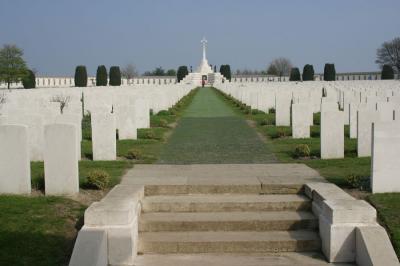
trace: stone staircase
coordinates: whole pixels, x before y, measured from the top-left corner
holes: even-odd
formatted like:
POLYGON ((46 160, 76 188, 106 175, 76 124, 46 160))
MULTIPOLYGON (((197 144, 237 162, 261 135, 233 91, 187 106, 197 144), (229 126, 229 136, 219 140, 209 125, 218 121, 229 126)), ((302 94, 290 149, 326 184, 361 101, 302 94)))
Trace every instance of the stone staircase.
POLYGON ((146 196, 142 204, 142 214, 139 220, 139 254, 162 254, 235 253, 298 252, 320 251, 320 240, 318 234, 318 221, 312 213, 310 201, 304 196, 298 193, 299 189, 289 189, 284 187, 280 190, 275 187, 265 189, 276 194, 260 194, 256 193, 248 194, 245 188, 243 192, 234 187, 213 185, 205 186, 190 186, 190 191, 202 193, 181 194, 182 186, 167 186, 155 189, 151 186, 145 189, 146 196))

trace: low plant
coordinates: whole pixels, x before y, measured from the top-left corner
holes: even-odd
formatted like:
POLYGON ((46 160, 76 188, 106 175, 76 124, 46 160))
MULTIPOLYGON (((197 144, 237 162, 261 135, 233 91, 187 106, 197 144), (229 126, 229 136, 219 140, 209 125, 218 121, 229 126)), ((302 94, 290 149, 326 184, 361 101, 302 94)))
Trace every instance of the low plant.
POLYGON ((309 157, 311 152, 309 146, 306 144, 298 144, 300 145, 296 145, 294 150, 293 154, 295 158, 300 158, 309 157))
POLYGON ((168 128, 169 127, 168 122, 168 121, 164 119, 160 119, 159 122, 159 126, 164 128, 168 128))
POLYGON ((276 109, 275 111, 275 108, 269 108, 268 111, 268 113, 273 114, 271 113, 275 113, 276 109))
POLYGON ((142 158, 142 151, 138 149, 133 148, 129 150, 128 151, 125 156, 127 159, 134 160, 140 160, 138 159, 142 158))
POLYGON ((86 183, 88 187, 96 189, 103 190, 109 186, 110 180, 111 179, 109 174, 105 171, 97 169, 90 171, 88 174, 86 183))
POLYGON ((345 180, 347 184, 349 187, 358 189, 363 190, 368 190, 370 187, 370 178, 368 177, 363 176, 354 174, 352 173, 345 177, 345 180))
POLYGON ((158 112, 157 115, 160 116, 167 116, 171 114, 168 110, 162 110, 158 112))

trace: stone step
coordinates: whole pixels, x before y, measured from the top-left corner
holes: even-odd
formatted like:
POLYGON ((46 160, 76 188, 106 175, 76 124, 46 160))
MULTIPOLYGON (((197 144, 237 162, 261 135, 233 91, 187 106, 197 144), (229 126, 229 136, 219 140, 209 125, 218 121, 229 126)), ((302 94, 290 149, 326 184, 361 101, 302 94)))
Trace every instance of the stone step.
POLYGON ((162 195, 169 195, 192 194, 261 194, 298 194, 303 192, 303 184, 244 184, 246 183, 238 184, 212 184, 212 182, 206 182, 207 184, 196 184, 186 185, 188 184, 181 185, 175 184, 177 185, 155 184, 145 184, 145 196, 162 195))
POLYGON ((175 231, 173 232, 186 231, 272 231, 297 230, 301 229, 312 230, 318 228, 318 221, 312 213, 308 212, 281 211, 277 212, 208 212, 186 213, 168 213, 164 212, 150 213, 145 213, 141 215, 139 222, 139 231, 146 232, 175 231))
POLYGON ((355 264, 337 263, 333 264, 327 262, 322 254, 318 252, 300 252, 298 253, 286 252, 284 253, 273 253, 265 254, 267 253, 245 254, 147 254, 138 256, 135 260, 135 266, 177 266, 175 265, 184 266, 265 266, 274 265, 285 266, 327 266, 331 265, 342 266, 352 266, 355 264))
POLYGON ((258 195, 254 194, 244 195, 231 194, 211 195, 212 194, 204 195, 199 194, 197 195, 189 195, 155 196, 145 197, 142 203, 142 211, 145 212, 228 212, 247 211, 251 212, 256 211, 291 211, 310 210, 311 206, 310 200, 305 196, 293 194, 285 195, 258 195))
POLYGON ((138 252, 141 254, 156 253, 161 254, 180 253, 191 254, 198 253, 248 253, 271 252, 287 252, 318 251, 320 248, 320 240, 318 234, 312 231, 282 231, 256 232, 251 232, 143 232, 139 234, 139 241, 138 252))

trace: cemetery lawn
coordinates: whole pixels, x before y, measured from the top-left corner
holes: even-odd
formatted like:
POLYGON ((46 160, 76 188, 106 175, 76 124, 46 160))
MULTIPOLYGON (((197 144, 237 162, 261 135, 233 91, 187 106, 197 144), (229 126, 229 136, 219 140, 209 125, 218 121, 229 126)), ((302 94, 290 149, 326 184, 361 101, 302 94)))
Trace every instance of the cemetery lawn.
MULTIPOLYGON (((117 140, 117 160, 128 160, 134 163, 141 164, 150 164, 156 162, 160 155, 162 148, 176 124, 177 120, 181 117, 186 108, 190 105, 198 89, 194 89, 173 106, 167 110, 162 110, 155 114, 150 114, 150 128, 138 129, 137 138, 136 140, 117 140), (135 154, 134 158, 131 157, 135 154)), ((83 139, 81 143, 81 155, 84 160, 92 160, 91 126, 90 125, 90 115, 86 115, 82 121, 82 133, 83 139)))
POLYGON ((377 208, 378 212, 378 216, 381 222, 384 223, 391 237, 391 239, 398 257, 400 258, 400 193, 386 193, 382 194, 375 194, 368 196, 368 201, 377 208))
POLYGON ((156 163, 167 164, 190 164, 219 163, 270 163, 276 161, 274 155, 262 141, 255 130, 249 126, 244 118, 240 115, 219 96, 214 89, 206 87, 199 89, 192 102, 183 113, 181 118, 177 126, 161 152, 160 158, 156 163))
MULTIPOLYGON (((80 188, 86 188, 86 180, 89 173, 94 170, 102 170, 106 172, 110 175, 110 179, 109 188, 113 187, 120 182, 122 176, 127 170, 133 166, 133 162, 128 160, 116 161, 90 161, 88 160, 84 161, 79 161, 79 168, 80 188)), ((44 162, 31 162, 31 176, 32 188, 39 190, 44 190, 44 162)))
MULTIPOLYGON (((254 125, 261 134, 265 136, 266 144, 269 148, 276 156, 279 161, 291 163, 303 163, 316 170, 329 181, 345 189, 358 189, 361 187, 355 187, 345 179, 350 175, 352 175, 368 179, 371 174, 371 157, 357 157, 357 139, 349 139, 349 126, 345 126, 344 132, 345 136, 345 158, 324 160, 320 160, 320 114, 314 114, 314 126, 311 127, 311 138, 307 139, 291 139, 291 127, 287 127, 275 126, 275 114, 271 113, 267 114, 257 110, 252 110, 238 102, 219 92, 224 97, 224 101, 230 104, 239 113, 247 119, 253 121, 254 125), (300 144, 307 144, 310 149, 310 158, 296 158, 294 153, 295 147, 300 144)), ((400 258, 400 193, 395 193, 373 194, 366 193, 368 201, 377 209, 380 222, 387 230, 390 235, 398 257, 400 258)), ((370 187, 367 183, 362 185, 370 187)))
POLYGON ((11 196, 1 195, 0 200, 0 265, 30 265, 41 266, 68 265, 70 255, 71 255, 77 232, 82 223, 83 213, 86 207, 75 201, 59 197, 49 197, 11 196))

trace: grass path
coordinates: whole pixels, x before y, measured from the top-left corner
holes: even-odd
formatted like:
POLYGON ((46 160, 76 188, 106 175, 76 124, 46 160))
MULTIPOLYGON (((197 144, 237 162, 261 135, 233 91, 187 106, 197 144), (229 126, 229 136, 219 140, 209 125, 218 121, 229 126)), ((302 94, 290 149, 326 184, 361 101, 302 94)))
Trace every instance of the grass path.
POLYGON ((203 88, 198 91, 193 100, 184 113, 179 123, 161 152, 160 158, 158 163, 165 164, 192 164, 215 163, 267 163, 276 162, 275 157, 258 136, 255 130, 248 125, 243 117, 238 114, 214 91, 210 88, 203 88))

